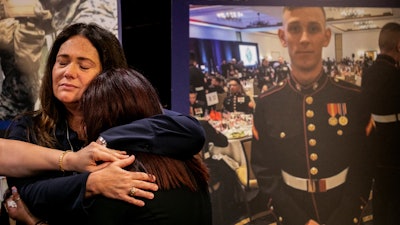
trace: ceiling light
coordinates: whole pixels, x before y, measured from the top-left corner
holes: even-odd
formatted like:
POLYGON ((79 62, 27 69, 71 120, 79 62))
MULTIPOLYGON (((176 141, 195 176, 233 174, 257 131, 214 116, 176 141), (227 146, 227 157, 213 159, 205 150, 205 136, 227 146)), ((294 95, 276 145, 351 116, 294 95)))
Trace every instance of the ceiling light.
POLYGON ((225 12, 218 12, 216 15, 217 18, 219 19, 231 21, 241 21, 242 17, 244 16, 242 12, 236 11, 227 11, 225 12))
POLYGON ((379 28, 378 27, 372 20, 365 20, 363 21, 356 21, 353 23, 354 27, 355 27, 362 30, 369 29, 379 28))
POLYGON ((343 16, 345 18, 352 18, 363 17, 364 15, 364 11, 363 9, 355 8, 343 8, 341 12, 341 16, 343 16))

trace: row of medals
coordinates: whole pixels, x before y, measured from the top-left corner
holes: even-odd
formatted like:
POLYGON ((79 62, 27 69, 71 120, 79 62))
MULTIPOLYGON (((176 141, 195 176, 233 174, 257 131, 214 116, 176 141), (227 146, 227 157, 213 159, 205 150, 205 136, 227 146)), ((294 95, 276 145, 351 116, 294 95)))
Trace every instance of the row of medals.
POLYGON ((330 117, 328 121, 329 125, 334 126, 335 126, 339 123, 342 126, 346 126, 348 123, 348 118, 345 116, 341 116, 338 118, 334 117, 330 117))

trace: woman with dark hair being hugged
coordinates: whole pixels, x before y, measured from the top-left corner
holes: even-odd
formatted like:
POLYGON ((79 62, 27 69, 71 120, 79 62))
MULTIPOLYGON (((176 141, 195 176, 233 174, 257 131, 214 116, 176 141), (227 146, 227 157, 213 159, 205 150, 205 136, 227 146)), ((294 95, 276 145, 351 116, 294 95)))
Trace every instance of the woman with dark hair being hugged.
MULTIPOLYGON (((132 167, 124 168, 133 171, 142 171, 157 176, 156 183, 159 187, 159 191, 155 193, 155 199, 150 201, 144 200, 147 207, 138 207, 122 201, 100 197, 96 199, 88 210, 90 224, 99 225, 153 224, 166 225, 186 224, 197 225, 211 225, 211 208, 208 190, 208 181, 209 177, 207 169, 199 155, 184 157, 177 155, 165 154, 154 149, 142 150, 134 148, 129 137, 129 130, 125 129, 121 125, 128 124, 134 121, 160 114, 162 111, 157 93, 147 79, 139 73, 131 69, 115 69, 101 74, 93 80, 82 97, 82 106, 85 124, 91 128, 87 133, 89 141, 95 141, 100 136, 99 140, 111 148, 124 150, 129 154, 134 154, 136 159, 132 167), (109 136, 113 134, 119 134, 120 138, 114 138, 111 142, 102 136, 109 136)), ((137 191, 132 187, 130 194, 135 197, 137 191)))

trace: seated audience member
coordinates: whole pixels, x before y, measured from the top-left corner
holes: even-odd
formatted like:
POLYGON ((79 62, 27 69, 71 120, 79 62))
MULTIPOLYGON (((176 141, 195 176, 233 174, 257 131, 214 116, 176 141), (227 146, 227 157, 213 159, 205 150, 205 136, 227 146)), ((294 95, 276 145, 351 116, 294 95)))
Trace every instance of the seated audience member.
MULTIPOLYGON (((199 155, 187 157, 180 155, 171 155, 160 152, 156 149, 136 149, 129 136, 130 131, 112 127, 122 125, 141 119, 162 113, 158 96, 149 81, 136 71, 127 69, 109 70, 97 76, 88 87, 82 98, 83 112, 86 126, 92 128, 86 132, 88 140, 93 141, 99 137, 104 138, 105 134, 120 134, 120 138, 104 141, 107 146, 114 149, 121 149, 136 156, 135 164, 124 169, 132 171, 140 171, 154 174, 157 178, 155 182, 159 187, 154 199, 149 201, 145 200, 146 207, 138 207, 119 200, 102 197, 96 197, 87 210, 89 214, 89 224, 100 225, 157 224, 161 225, 174 224, 211 225, 211 205, 208 190, 208 170, 199 155), (109 108, 109 110, 95 110, 99 108, 109 108)), ((133 198, 138 194, 134 184, 129 192, 133 198)))
MULTIPOLYGON (((80 173, 65 171, 62 159, 72 151, 78 151, 89 143, 86 137, 86 130, 91 130, 83 125, 83 117, 80 104, 82 94, 93 79, 104 71, 113 68, 129 68, 120 42, 114 34, 95 24, 76 23, 66 27, 56 38, 49 53, 41 83, 39 109, 16 118, 11 125, 7 138, 29 142, 52 148, 56 148, 64 151, 59 160, 59 171, 47 171, 32 177, 21 178, 7 177, 9 187, 16 186, 21 197, 32 213, 39 218, 47 220, 51 224, 86 224, 86 215, 83 207, 90 202, 93 196, 100 195, 125 201, 140 206, 144 205, 144 199, 152 199, 158 187, 154 182, 155 178, 147 173, 128 171, 121 169, 132 163, 133 159, 111 163, 106 167, 98 171, 80 173), (128 195, 133 184, 137 191, 135 197, 128 195)), ((190 156, 199 152, 204 142, 204 132, 197 120, 185 115, 165 109, 161 114, 136 121, 130 124, 131 134, 137 149, 155 149, 161 152, 179 154, 190 156)), ((36 153, 32 151, 30 157, 37 157, 36 153)))
POLYGON ((248 95, 246 94, 240 81, 238 78, 231 78, 228 82, 229 91, 227 96, 224 100, 224 110, 231 112, 242 112, 248 114, 253 112, 254 107, 254 103, 248 95))
POLYGON ((214 110, 221 111, 223 104, 223 100, 226 96, 226 92, 224 88, 224 78, 219 75, 211 77, 211 81, 210 84, 207 89, 207 93, 209 94, 214 92, 215 95, 218 99, 218 103, 208 106, 209 111, 214 110))
POLYGON ((218 76, 213 76, 211 79, 211 83, 208 87, 208 93, 216 91, 218 94, 224 93, 226 92, 224 88, 224 79, 222 77, 218 76))
POLYGON ((206 114, 207 107, 205 102, 197 99, 197 92, 191 90, 189 94, 190 110, 190 115, 196 117, 204 117, 206 114))

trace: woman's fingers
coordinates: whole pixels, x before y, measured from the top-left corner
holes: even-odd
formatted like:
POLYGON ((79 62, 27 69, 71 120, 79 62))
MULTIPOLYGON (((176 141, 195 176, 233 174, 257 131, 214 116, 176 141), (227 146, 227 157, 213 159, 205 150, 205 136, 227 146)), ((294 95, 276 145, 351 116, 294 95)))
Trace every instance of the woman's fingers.
POLYGON ((103 169, 92 173, 88 176, 86 195, 88 197, 100 194, 110 198, 122 200, 139 206, 143 206, 144 202, 138 198, 154 199, 154 194, 153 192, 158 190, 158 186, 154 182, 156 178, 152 175, 142 172, 135 172, 122 169, 133 163, 134 159, 134 156, 130 156, 129 158, 121 160, 115 161, 103 169))

